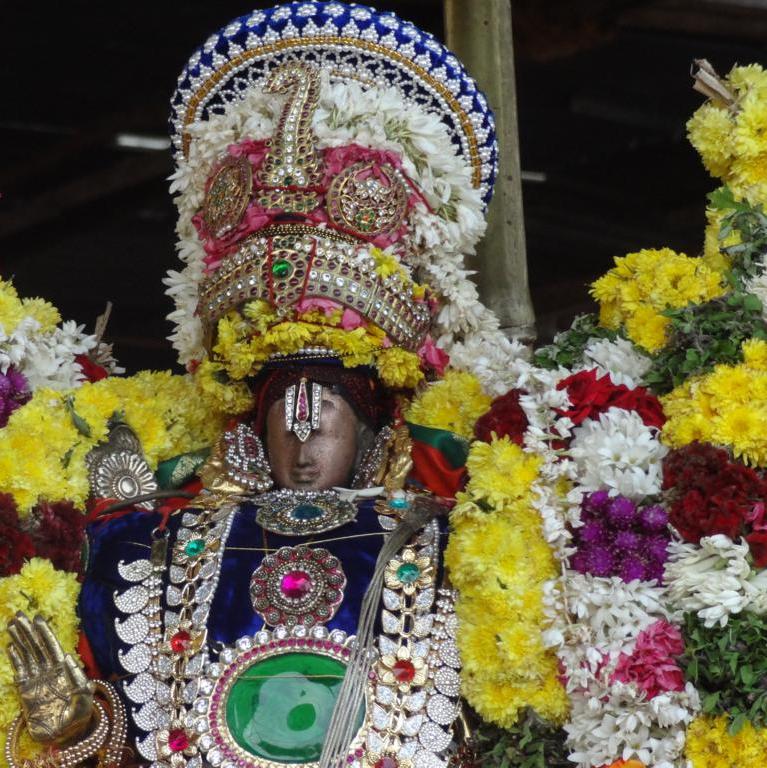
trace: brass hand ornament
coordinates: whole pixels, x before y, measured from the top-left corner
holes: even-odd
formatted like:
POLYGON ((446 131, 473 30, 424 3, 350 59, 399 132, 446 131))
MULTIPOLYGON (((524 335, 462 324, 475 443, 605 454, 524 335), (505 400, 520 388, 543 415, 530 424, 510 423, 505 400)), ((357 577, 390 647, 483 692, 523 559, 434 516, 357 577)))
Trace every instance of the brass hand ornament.
POLYGON ((21 699, 23 716, 31 738, 39 743, 62 745, 83 736, 88 729, 94 708, 94 684, 89 681, 81 667, 69 653, 65 655, 58 641, 45 620, 38 614, 32 622, 20 611, 9 624, 8 630, 12 640, 8 651, 15 673, 15 683, 21 699))

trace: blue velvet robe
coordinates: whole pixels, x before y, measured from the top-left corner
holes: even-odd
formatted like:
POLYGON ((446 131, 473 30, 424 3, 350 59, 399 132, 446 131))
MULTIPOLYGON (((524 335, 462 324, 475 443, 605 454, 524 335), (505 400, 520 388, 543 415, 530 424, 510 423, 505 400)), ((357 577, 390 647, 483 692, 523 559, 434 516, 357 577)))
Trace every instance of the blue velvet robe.
MULTIPOLYGON (((251 575, 263 559, 264 537, 271 552, 284 546, 304 544, 324 547, 339 559, 347 579, 343 601, 335 615, 326 625, 331 629, 339 628, 351 634, 356 632, 362 598, 372 575, 384 535, 370 499, 360 503, 357 519, 333 530, 307 537, 279 535, 264 531, 256 522, 256 505, 244 502, 236 514, 224 553, 220 578, 208 621, 208 642, 214 649, 218 643, 230 644, 242 636, 255 633, 264 627, 264 621, 252 608, 249 592, 251 575)), ((115 680, 125 675, 117 656, 118 649, 128 650, 115 633, 115 618, 125 619, 114 606, 114 594, 123 592, 129 585, 118 573, 117 564, 148 557, 152 531, 159 523, 159 514, 143 512, 131 512, 123 517, 104 523, 95 522, 88 527, 89 553, 87 570, 80 596, 79 612, 83 630, 90 644, 97 664, 104 679, 115 680)), ((170 519, 169 559, 181 517, 179 512, 170 519)))

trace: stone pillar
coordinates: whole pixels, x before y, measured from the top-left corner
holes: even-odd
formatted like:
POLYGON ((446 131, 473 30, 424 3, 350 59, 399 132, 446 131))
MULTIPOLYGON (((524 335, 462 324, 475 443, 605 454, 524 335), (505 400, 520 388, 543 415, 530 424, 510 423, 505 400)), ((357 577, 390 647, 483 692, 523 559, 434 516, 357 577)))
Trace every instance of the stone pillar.
POLYGON ((495 115, 497 137, 499 145, 499 170, 493 198, 489 207, 487 232, 469 266, 477 271, 476 279, 482 300, 496 313, 504 330, 510 336, 532 341, 535 337, 535 319, 528 284, 521 183, 511 13, 511 0, 444 0, 446 43, 462 61, 486 95, 495 115))

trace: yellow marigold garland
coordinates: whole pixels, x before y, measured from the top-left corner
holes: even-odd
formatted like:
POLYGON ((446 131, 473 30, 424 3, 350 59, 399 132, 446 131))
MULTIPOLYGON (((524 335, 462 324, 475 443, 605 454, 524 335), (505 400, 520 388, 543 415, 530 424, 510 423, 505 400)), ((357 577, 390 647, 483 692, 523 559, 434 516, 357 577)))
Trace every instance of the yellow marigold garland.
POLYGON ((160 461, 213 444, 223 426, 222 419, 214 416, 199 399, 198 390, 191 377, 146 371, 127 378, 114 377, 87 384, 69 393, 42 389, 37 391, 30 402, 13 413, 7 426, 0 433, 0 489, 12 494, 22 515, 43 498, 50 500, 69 499, 80 507, 89 495, 85 455, 97 444, 107 437, 110 420, 116 418, 128 424, 139 437, 149 465, 154 469, 160 461))
POLYGON ((611 329, 625 328, 626 333, 632 341, 651 352, 659 351, 666 342, 666 328, 670 320, 662 315, 663 310, 683 307, 693 303, 701 303, 723 294, 726 290, 721 274, 708 266, 701 258, 691 258, 667 248, 645 250, 615 258, 615 267, 592 284, 591 293, 600 305, 600 324, 611 329))
POLYGON ((460 592, 456 610, 461 629, 457 637, 463 664, 463 693, 482 718, 503 727, 512 727, 525 708, 532 708, 542 717, 553 722, 562 722, 568 710, 567 696, 559 681, 556 655, 543 647, 541 631, 546 622, 542 600, 542 584, 559 573, 550 548, 542 536, 540 515, 532 504, 533 488, 542 459, 525 453, 505 437, 492 443, 474 442, 467 463, 470 480, 451 515, 452 531, 445 554, 445 561, 453 584, 460 592))
POLYGON ((697 440, 732 448, 733 455, 748 465, 767 466, 767 342, 752 338, 742 345, 744 363, 735 366, 719 365, 709 374, 688 380, 661 399, 667 419, 661 434, 663 442, 672 447, 680 447, 697 440))
POLYGON ((730 105, 720 101, 709 101, 700 106, 687 123, 689 139, 701 156, 703 163, 712 176, 720 179, 728 185, 738 199, 746 198, 753 204, 767 202, 767 72, 759 65, 735 66, 724 80, 724 84, 732 93, 735 103, 730 105))
MULTIPOLYGON (((76 614, 76 603, 80 587, 74 574, 55 570, 49 560, 33 557, 22 568, 19 574, 0 579, 0 680, 0 742, 4 743, 6 730, 14 718, 20 711, 20 703, 14 683, 14 674, 5 650, 10 640, 7 630, 8 623, 20 609, 31 618, 39 612, 50 624, 65 653, 75 653, 78 636, 78 622, 76 614)), ((22 753, 24 757, 30 757, 40 751, 28 738, 22 741, 22 753)), ((4 756, 0 752, 0 768, 7 768, 4 756)))
POLYGON ((406 420, 419 425, 450 431, 466 438, 472 438, 474 434, 474 426, 479 417, 489 410, 492 398, 484 393, 480 382, 472 373, 455 370, 448 370, 443 379, 428 386, 416 396, 405 414, 406 420))
POLYGON ((763 768, 767 751, 767 729, 756 729, 747 721, 735 737, 728 733, 729 721, 727 716, 714 717, 702 716, 695 719, 688 728, 686 736, 685 753, 693 768, 763 768))
POLYGON ((323 310, 315 309, 299 314, 295 320, 282 320, 267 303, 259 300, 247 303, 241 312, 233 311, 218 322, 216 342, 213 348, 213 360, 221 365, 231 379, 237 381, 256 374, 272 355, 294 353, 309 347, 328 348, 341 357, 346 367, 365 365, 376 367, 382 382, 391 388, 413 388, 423 379, 418 355, 396 347, 388 347, 384 332, 372 323, 366 322, 355 328, 342 328, 343 312, 339 309, 328 314, 323 310))

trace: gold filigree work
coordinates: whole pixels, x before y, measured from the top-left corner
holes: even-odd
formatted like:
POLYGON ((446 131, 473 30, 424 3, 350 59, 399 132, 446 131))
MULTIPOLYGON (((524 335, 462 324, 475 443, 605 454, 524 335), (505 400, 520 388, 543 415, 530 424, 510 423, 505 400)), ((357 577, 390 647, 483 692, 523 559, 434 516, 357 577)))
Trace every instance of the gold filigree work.
POLYGON ((203 209, 203 216, 208 231, 216 237, 222 237, 238 225, 247 206, 252 192, 252 167, 245 156, 226 158, 212 176, 205 199, 203 209))
POLYGON ((276 133, 269 141, 269 151, 258 174, 259 184, 266 188, 260 191, 259 204, 265 208, 278 208, 291 213, 307 213, 317 207, 319 197, 317 191, 306 188, 318 186, 322 177, 322 156, 316 148, 311 126, 312 118, 319 100, 319 75, 317 69, 301 63, 293 63, 280 66, 272 72, 264 87, 265 92, 290 94, 282 110, 276 133))
POLYGON ((330 185, 327 196, 327 208, 330 219, 338 226, 347 228, 367 237, 373 237, 395 231, 402 226, 407 209, 408 193, 400 172, 390 165, 363 161, 354 164, 339 174, 330 185))

